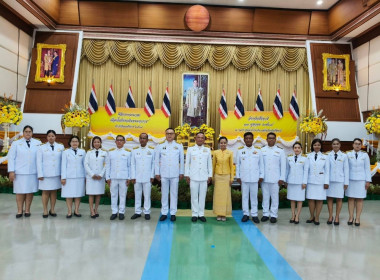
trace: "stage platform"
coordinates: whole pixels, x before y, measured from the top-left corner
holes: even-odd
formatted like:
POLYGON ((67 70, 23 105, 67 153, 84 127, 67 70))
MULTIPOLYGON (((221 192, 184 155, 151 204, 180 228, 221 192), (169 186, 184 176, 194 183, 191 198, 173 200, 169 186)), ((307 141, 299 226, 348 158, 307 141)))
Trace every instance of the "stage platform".
POLYGON ((308 207, 302 210, 300 225, 289 224, 290 209, 280 209, 278 224, 262 223, 256 225, 251 222, 240 223, 241 211, 236 211, 224 222, 217 222, 211 211, 207 211, 208 219, 206 223, 192 223, 189 216, 191 212, 181 209, 175 223, 168 221, 158 223, 159 209, 152 209, 152 220, 146 221, 143 217, 136 220, 130 220, 134 208, 127 208, 125 221, 109 221, 110 206, 101 205, 99 210, 100 218, 90 219, 88 204, 81 204, 80 211, 83 217, 66 219, 66 205, 64 201, 57 201, 56 211, 59 215, 55 218, 42 219, 41 196, 34 197, 30 218, 15 219, 16 204, 14 195, 0 193, 0 279, 4 280, 55 279, 80 279, 84 280, 109 279, 117 280, 150 279, 171 279, 175 280, 192 279, 334 279, 378 279, 380 268, 380 201, 365 201, 360 227, 348 226, 347 202, 343 206, 340 226, 327 225, 327 206, 323 206, 320 226, 304 223, 309 216, 308 207))

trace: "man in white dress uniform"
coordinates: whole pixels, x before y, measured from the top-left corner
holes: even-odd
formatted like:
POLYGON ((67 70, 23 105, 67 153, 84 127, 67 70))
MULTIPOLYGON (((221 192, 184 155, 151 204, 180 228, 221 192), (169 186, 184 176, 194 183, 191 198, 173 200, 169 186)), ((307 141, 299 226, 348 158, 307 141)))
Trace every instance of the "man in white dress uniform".
POLYGON ((166 220, 169 208, 168 196, 170 190, 170 208, 171 222, 176 220, 178 193, 178 182, 183 178, 184 170, 184 157, 183 146, 174 141, 175 136, 175 132, 173 128, 169 128, 165 130, 166 137, 166 141, 156 147, 155 158, 155 174, 157 180, 161 181, 161 194, 162 192, 161 204, 162 204, 160 221, 166 220))
POLYGON ((269 144, 261 149, 264 161, 264 180, 262 184, 263 202, 262 201, 263 215, 261 221, 264 222, 270 219, 270 223, 276 223, 278 215, 279 195, 279 186, 283 185, 284 183, 286 172, 286 159, 284 151, 280 148, 275 145, 276 141, 276 134, 272 132, 267 134, 267 143, 269 144))
POLYGON ((123 220, 124 218, 127 190, 130 178, 130 172, 131 152, 129 149, 123 148, 125 143, 125 137, 119 134, 116 138, 116 144, 117 148, 111 149, 107 158, 106 159, 106 180, 110 187, 111 197, 111 204, 112 214, 110 220, 115 220, 119 213, 119 220, 123 220), (119 196, 119 208, 117 204, 119 196))
POLYGON ((196 222, 198 218, 203 222, 206 222, 206 218, 204 216, 205 201, 207 190, 207 184, 211 182, 212 176, 213 175, 212 168, 211 150, 203 145, 205 141, 205 136, 203 132, 198 132, 195 138, 196 145, 192 147, 188 148, 186 156, 185 172, 185 176, 187 181, 190 185, 191 194, 192 222, 196 222))
POLYGON ((242 201, 243 215, 242 222, 248 222, 250 213, 249 208, 249 200, 251 200, 251 213, 252 219, 254 223, 259 223, 258 214, 258 200, 257 196, 258 190, 258 184, 262 182, 264 177, 264 164, 261 149, 253 147, 253 140, 254 138, 252 132, 245 132, 244 137, 245 146, 240 147, 237 153, 236 166, 236 177, 238 181, 241 185, 242 193, 242 201))
POLYGON ((147 146, 148 140, 148 135, 145 133, 141 133, 139 137, 140 147, 136 147, 132 152, 131 165, 131 178, 134 185, 135 197, 135 213, 130 219, 135 219, 141 217, 142 210, 141 206, 142 192, 144 195, 144 209, 145 219, 150 220, 151 197, 151 184, 154 178, 154 147, 147 146))

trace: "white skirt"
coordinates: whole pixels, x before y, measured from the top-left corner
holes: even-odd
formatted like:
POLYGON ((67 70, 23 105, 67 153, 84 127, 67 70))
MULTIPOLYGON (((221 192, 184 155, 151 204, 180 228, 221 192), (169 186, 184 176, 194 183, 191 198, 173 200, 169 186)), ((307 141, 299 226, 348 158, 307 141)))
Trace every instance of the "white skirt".
POLYGON ((324 184, 309 184, 311 183, 307 184, 306 193, 306 197, 307 199, 316 200, 326 200, 326 189, 324 189, 324 184))
POLYGON ((76 198, 83 197, 85 194, 85 178, 83 177, 81 178, 68 178, 67 177, 65 186, 62 185, 61 196, 61 197, 66 198, 76 198))
POLYGON ((44 180, 39 180, 39 189, 42 190, 57 190, 61 188, 61 178, 60 176, 57 176, 53 177, 44 177, 44 180))
POLYGON ((326 191, 326 193, 327 197, 336 198, 344 198, 344 183, 342 182, 330 182, 329 187, 326 191))
POLYGON ((366 188, 365 190, 365 185, 366 181, 364 180, 349 180, 349 184, 347 190, 346 189, 345 194, 347 197, 354 198, 366 198, 367 192, 366 188))
POLYGON ((288 200, 299 201, 304 201, 305 199, 305 189, 302 189, 302 184, 288 184, 287 189, 287 198, 288 200))
POLYGON ((103 178, 99 180, 95 180, 91 178, 87 177, 86 178, 86 194, 89 195, 103 195, 105 192, 105 179, 103 178))
POLYGON ((15 174, 15 179, 13 183, 13 193, 18 194, 22 194, 33 193, 38 191, 38 181, 37 174, 15 174))

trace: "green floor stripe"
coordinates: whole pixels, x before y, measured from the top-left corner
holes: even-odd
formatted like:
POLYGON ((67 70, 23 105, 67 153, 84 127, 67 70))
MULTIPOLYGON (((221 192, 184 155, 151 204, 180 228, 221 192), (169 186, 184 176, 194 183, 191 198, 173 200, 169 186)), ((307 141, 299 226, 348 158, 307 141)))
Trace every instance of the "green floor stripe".
POLYGON ((229 218, 227 222, 218 222, 213 218, 209 218, 206 223, 199 222, 193 224, 190 220, 190 217, 178 217, 173 230, 173 239, 170 262, 169 279, 176 280, 228 279, 275 279, 261 258, 255 250, 234 219, 229 218))

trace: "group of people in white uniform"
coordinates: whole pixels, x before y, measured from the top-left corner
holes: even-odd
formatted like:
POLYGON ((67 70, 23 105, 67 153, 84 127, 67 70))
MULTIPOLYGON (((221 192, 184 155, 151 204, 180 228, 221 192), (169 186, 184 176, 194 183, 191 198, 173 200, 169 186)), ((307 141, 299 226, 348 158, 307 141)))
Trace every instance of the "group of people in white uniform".
MULTIPOLYGON (((8 154, 8 172, 16 195, 17 207, 16 218, 31 217, 30 208, 33 198, 33 193, 42 190, 43 218, 56 217, 55 206, 57 195, 57 190, 61 188, 61 196, 66 198, 68 212, 65 218, 80 217, 79 209, 81 197, 88 195, 91 219, 99 217, 98 209, 101 197, 105 192, 105 181, 110 187, 112 213, 109 220, 124 220, 127 191, 129 183, 134 183, 135 201, 135 210, 130 219, 137 219, 143 215, 149 221, 151 204, 150 198, 151 184, 155 178, 161 182, 162 203, 160 221, 167 220, 170 210, 170 220, 174 222, 176 218, 179 180, 185 177, 190 186, 191 194, 192 222, 200 221, 206 222, 204 211, 207 187, 213 177, 211 149, 204 146, 205 136, 201 131, 195 138, 195 145, 187 150, 186 163, 182 145, 175 142, 175 130, 169 127, 165 132, 166 141, 155 148, 148 145, 148 135, 142 132, 139 137, 140 145, 132 150, 124 148, 125 138, 121 134, 116 137, 116 148, 106 151, 101 148, 102 142, 100 137, 93 137, 91 143, 92 149, 86 152, 80 148, 80 139, 76 136, 72 136, 69 141, 70 148, 64 149, 63 145, 56 142, 56 133, 52 130, 47 131, 47 142, 43 144, 32 137, 34 129, 30 126, 24 126, 22 139, 13 142, 8 154), (141 204, 143 195, 145 205, 141 204), (47 207, 50 199, 50 209, 47 207)), ((303 156, 301 143, 297 142, 293 145, 293 154, 286 156, 283 150, 277 146, 275 133, 267 133, 267 145, 261 148, 253 146, 254 135, 248 131, 244 136, 245 145, 238 150, 236 160, 236 178, 242 188, 243 222, 247 222, 251 216, 254 223, 260 223, 258 216, 258 188, 260 183, 263 196, 261 221, 277 223, 279 199, 279 188, 284 185, 287 187, 287 197, 291 202, 291 216, 290 223, 298 224, 303 202, 307 198, 311 217, 305 222, 320 225, 320 217, 323 201, 327 199, 329 214, 327 224, 339 225, 339 217, 344 195, 348 196, 349 224, 359 226, 363 203, 371 178, 368 153, 361 151, 362 141, 356 137, 353 142, 353 150, 346 153, 340 151, 340 139, 332 139, 332 151, 326 154, 322 154, 322 142, 319 138, 312 141, 310 154, 303 156), (336 213, 333 217, 333 203, 336 199, 336 213)))

